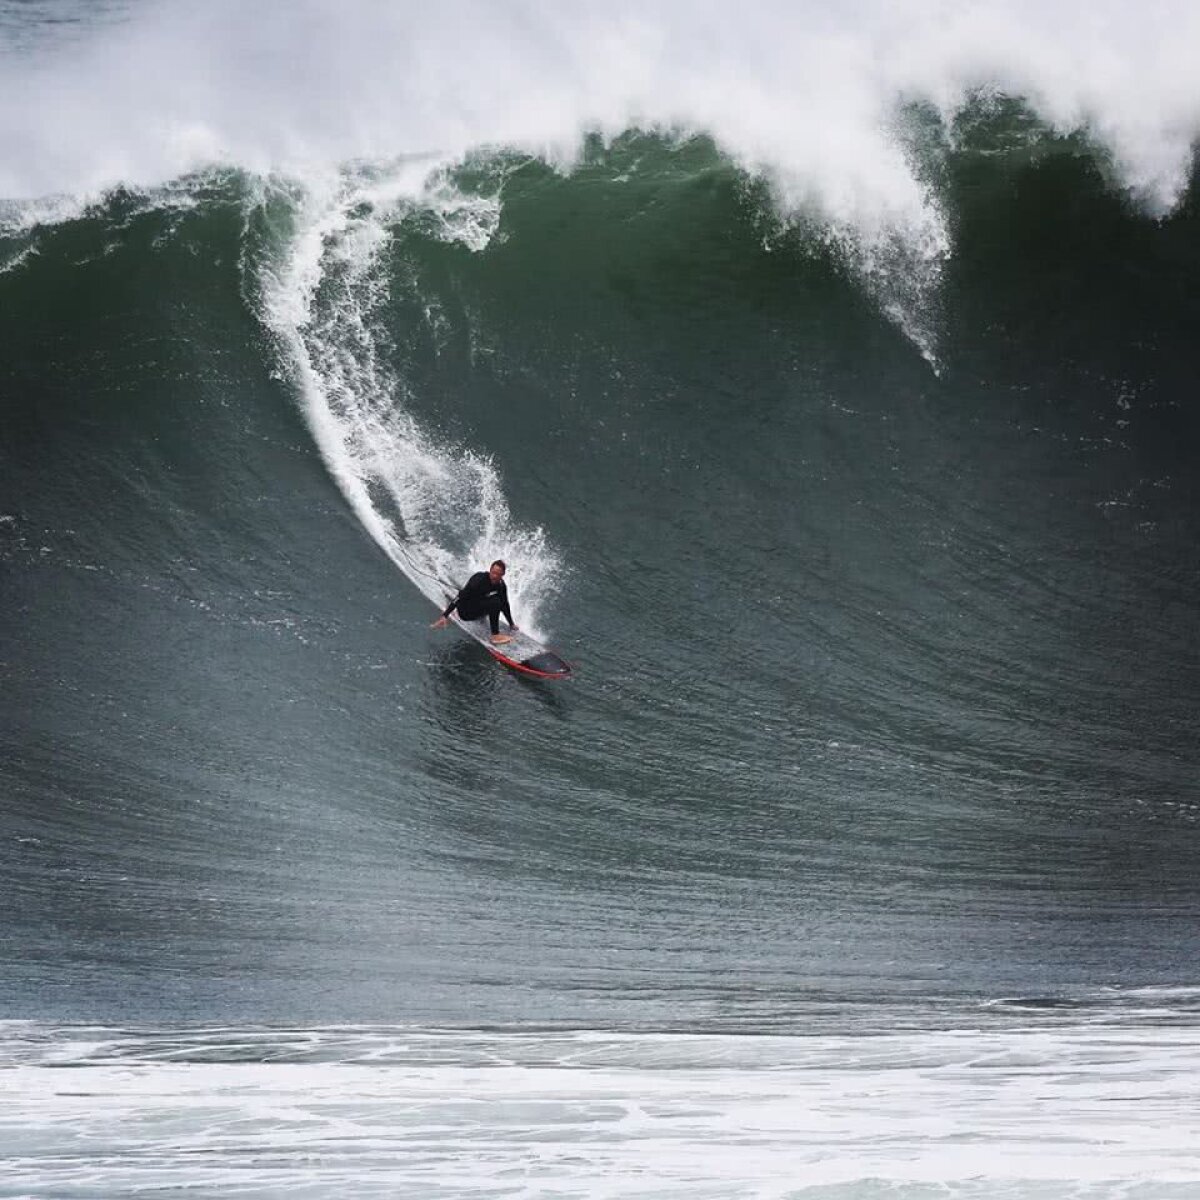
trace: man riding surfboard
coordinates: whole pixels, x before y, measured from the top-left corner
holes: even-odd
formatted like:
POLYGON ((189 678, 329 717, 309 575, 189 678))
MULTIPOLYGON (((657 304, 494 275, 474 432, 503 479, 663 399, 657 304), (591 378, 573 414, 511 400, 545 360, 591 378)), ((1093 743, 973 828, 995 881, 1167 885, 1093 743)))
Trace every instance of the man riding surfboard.
POLYGON ((431 627, 437 629, 445 627, 451 614, 457 609, 460 620, 469 621, 487 617, 490 625, 492 643, 503 644, 512 640, 510 636, 501 634, 499 630, 499 617, 503 613, 511 631, 517 631, 509 606, 507 590, 504 580, 506 565, 503 560, 495 560, 486 571, 481 571, 472 575, 446 607, 441 616, 431 627))

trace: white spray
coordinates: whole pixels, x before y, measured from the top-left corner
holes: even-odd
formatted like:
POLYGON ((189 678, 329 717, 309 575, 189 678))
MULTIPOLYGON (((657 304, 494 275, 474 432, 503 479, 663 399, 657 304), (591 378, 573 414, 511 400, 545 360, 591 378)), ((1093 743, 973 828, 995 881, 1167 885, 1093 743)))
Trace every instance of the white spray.
POLYGON ((537 632, 539 609, 552 592, 563 567, 539 528, 522 528, 512 520, 496 468, 490 460, 474 452, 439 445, 421 429, 404 407, 406 384, 380 355, 374 319, 387 296, 388 274, 380 259, 396 222, 415 208, 436 215, 439 235, 477 250, 484 249, 500 217, 497 199, 458 194, 441 171, 427 161, 394 163, 389 169, 339 173, 304 185, 268 184, 254 203, 265 208, 279 187, 293 227, 274 255, 246 262, 249 287, 297 385, 315 440, 335 480, 371 535, 422 592, 437 603, 470 572, 500 556, 511 561, 510 582, 521 626, 537 632))

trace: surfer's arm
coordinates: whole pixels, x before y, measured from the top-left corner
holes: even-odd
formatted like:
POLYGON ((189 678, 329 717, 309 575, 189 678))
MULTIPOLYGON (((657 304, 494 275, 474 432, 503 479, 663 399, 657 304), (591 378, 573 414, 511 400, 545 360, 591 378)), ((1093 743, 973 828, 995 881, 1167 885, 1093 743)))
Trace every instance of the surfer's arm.
POLYGON ((448 618, 453 611, 458 607, 463 599, 472 597, 479 587, 479 573, 470 578, 459 590, 443 611, 443 617, 448 618))
POLYGON ((443 617, 447 618, 464 599, 473 603, 478 595, 487 584, 487 577, 486 573, 479 572, 471 576, 469 580, 465 583, 443 611, 443 617))
POLYGON ((466 589, 464 586, 458 593, 449 603, 442 613, 438 620, 433 623, 432 628, 443 628, 447 623, 450 615, 458 605, 466 589))
POLYGON ((503 598, 500 610, 501 614, 505 617, 510 629, 516 630, 509 603, 507 588, 504 586, 502 594, 503 598))

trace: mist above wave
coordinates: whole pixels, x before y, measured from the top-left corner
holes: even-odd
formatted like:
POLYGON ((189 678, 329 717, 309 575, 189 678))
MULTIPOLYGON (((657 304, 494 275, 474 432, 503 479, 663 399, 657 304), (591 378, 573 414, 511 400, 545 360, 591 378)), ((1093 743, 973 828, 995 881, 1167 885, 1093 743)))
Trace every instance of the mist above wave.
POLYGON ((756 5, 611 0, 603 6, 556 5, 530 0, 495 7, 475 0, 439 10, 410 3, 301 1, 285 11, 218 2, 194 7, 170 0, 137 8, 123 23, 99 22, 89 38, 72 37, 10 53, 0 85, 0 194, 11 199, 156 183, 216 162, 301 174, 319 166, 421 153, 453 160, 482 145, 510 145, 570 163, 586 129, 611 135, 631 127, 706 132, 739 164, 771 176, 783 206, 806 206, 869 234, 880 227, 909 228, 937 246, 942 223, 895 127, 897 107, 917 99, 951 115, 982 87, 1021 96, 1056 129, 1085 128, 1111 152, 1118 178, 1155 209, 1170 208, 1185 187, 1193 137, 1200 126, 1200 80, 1193 67, 1200 40, 1200 11, 1181 3, 1000 3, 947 6, 934 0, 863 0, 833 9, 813 3, 756 5))

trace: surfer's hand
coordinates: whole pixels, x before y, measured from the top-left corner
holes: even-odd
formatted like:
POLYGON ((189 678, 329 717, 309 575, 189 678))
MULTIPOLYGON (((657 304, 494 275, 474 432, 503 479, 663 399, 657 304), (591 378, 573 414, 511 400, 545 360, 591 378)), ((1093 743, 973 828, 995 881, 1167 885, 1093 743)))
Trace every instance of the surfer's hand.
POLYGON ((448 617, 442 616, 432 623, 431 628, 436 629, 440 629, 446 626, 448 622, 448 617))

